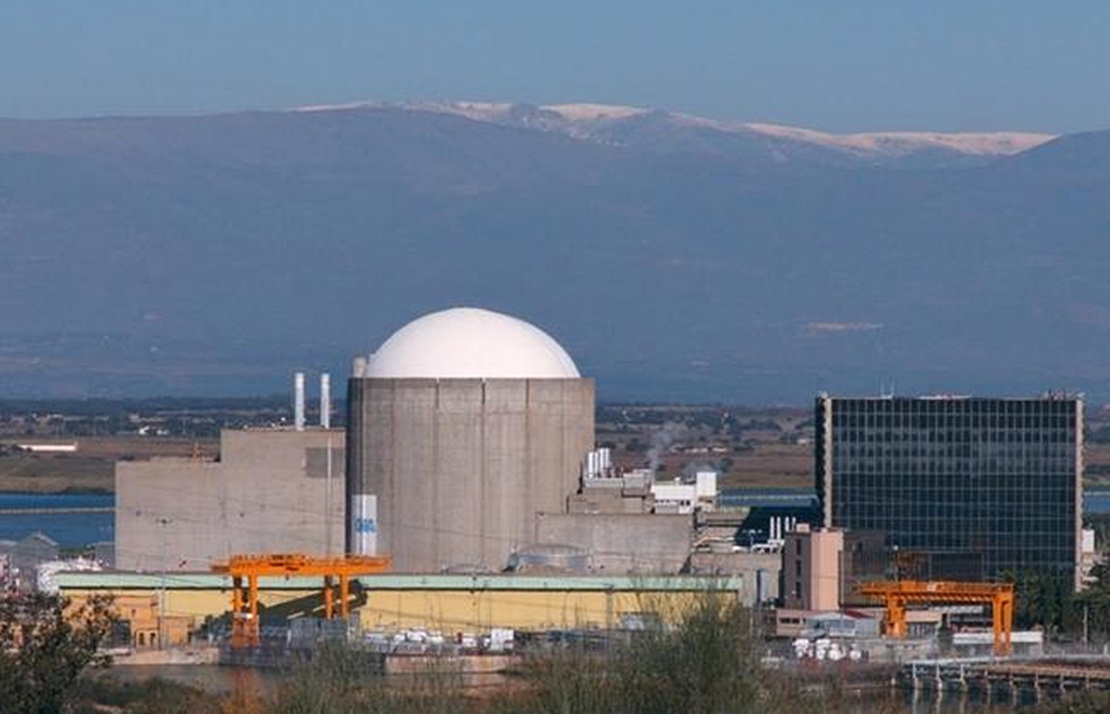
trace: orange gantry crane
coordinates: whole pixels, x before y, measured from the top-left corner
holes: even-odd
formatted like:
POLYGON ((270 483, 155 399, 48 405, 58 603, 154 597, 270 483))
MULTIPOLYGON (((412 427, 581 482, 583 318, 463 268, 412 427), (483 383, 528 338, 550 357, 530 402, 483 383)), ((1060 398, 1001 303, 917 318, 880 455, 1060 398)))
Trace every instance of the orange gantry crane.
POLYGON ((912 604, 990 604, 992 609, 992 624, 995 655, 1006 656, 1010 654, 1014 598, 1013 584, 1007 583, 965 582, 947 581, 919 581, 906 580, 862 583, 857 589, 863 595, 883 600, 886 608, 884 623, 886 635, 902 639, 907 636, 906 607, 912 604))
POLYGON ((273 554, 269 555, 232 555, 227 563, 213 564, 211 571, 230 575, 232 579, 232 628, 230 645, 234 648, 260 645, 260 629, 258 615, 259 578, 267 576, 322 576, 324 580, 323 591, 325 618, 330 619, 336 616, 335 599, 335 581, 339 584, 338 616, 345 618, 349 613, 350 578, 388 570, 390 559, 384 556, 361 556, 315 557, 302 554, 273 554))

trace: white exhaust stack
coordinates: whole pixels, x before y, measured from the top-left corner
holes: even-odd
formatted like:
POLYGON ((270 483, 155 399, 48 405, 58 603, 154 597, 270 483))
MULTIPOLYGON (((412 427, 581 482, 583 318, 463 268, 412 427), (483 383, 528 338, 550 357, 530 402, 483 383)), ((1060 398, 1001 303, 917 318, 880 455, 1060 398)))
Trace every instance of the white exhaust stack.
POLYGON ((294 376, 294 426, 297 431, 303 431, 305 426, 305 374, 302 372, 296 372, 294 376))
POLYGON ((324 429, 330 429, 330 424, 331 401, 330 394, 330 376, 327 372, 320 375, 320 426, 324 429))

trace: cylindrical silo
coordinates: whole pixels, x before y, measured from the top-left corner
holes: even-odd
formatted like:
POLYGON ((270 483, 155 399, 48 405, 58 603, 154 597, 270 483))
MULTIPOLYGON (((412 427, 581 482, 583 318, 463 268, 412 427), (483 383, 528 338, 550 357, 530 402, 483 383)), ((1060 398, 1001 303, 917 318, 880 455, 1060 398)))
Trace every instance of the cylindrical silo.
POLYGON ((379 552, 391 555, 396 571, 435 571, 465 564, 500 571, 514 549, 534 541, 535 512, 563 512, 568 494, 575 492, 581 465, 594 440, 594 382, 581 377, 571 358, 550 336, 526 322, 486 310, 457 308, 424 316, 395 332, 350 380, 348 392, 348 551, 354 553, 368 552, 373 534, 379 552))

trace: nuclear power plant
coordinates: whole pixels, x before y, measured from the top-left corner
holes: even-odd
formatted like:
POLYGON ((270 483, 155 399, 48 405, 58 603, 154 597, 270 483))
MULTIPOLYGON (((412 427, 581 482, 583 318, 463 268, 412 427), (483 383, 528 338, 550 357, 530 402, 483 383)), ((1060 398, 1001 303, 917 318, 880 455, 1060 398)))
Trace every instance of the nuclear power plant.
POLYGON ((436 572, 455 569, 498 571, 505 568, 513 552, 532 543, 537 513, 563 513, 568 495, 576 491, 582 462, 593 446, 595 397, 594 380, 582 377, 568 353, 547 334, 524 321, 486 310, 459 307, 423 316, 398 330, 367 358, 357 358, 348 387, 347 477, 348 551, 353 554, 388 553, 400 572, 436 572))
POLYGON ((580 570, 610 573, 675 574, 685 567, 694 547, 695 514, 712 509, 717 495, 715 473, 698 473, 696 484, 656 483, 650 469, 627 473, 611 468, 609 449, 594 449, 595 381, 582 376, 569 354, 545 332, 522 320, 480 308, 454 308, 422 316, 395 331, 372 354, 357 357, 349 380, 346 430, 331 429, 330 376, 320 375, 319 424, 306 424, 306 375, 295 373, 291 426, 222 431, 220 460, 165 459, 116 465, 116 566, 126 569, 196 571, 240 553, 303 553, 330 556, 388 556, 395 573, 489 573, 574 562, 580 570))
POLYGON ((371 354, 357 357, 349 380, 346 430, 331 429, 330 377, 321 374, 319 422, 308 424, 305 374, 294 374, 293 423, 268 429, 223 430, 219 460, 165 459, 116 465, 116 565, 122 573, 62 573, 56 582, 77 599, 104 592, 134 605, 131 620, 133 647, 185 641, 202 622, 235 607, 233 621, 256 641, 263 635, 254 611, 258 605, 309 608, 284 616, 293 619, 313 614, 320 587, 287 568, 371 561, 387 563, 389 571, 358 575, 357 586, 370 594, 360 601, 340 584, 339 608, 356 605, 361 628, 378 630, 448 622, 461 631, 501 626, 538 630, 547 627, 613 628, 643 610, 643 596, 676 601, 715 586, 749 602, 768 593, 753 587, 755 577, 678 575, 692 552, 695 514, 716 498, 715 480, 698 477, 698 485, 656 484, 650 471, 627 474, 611 467, 608 448, 594 449, 595 387, 553 337, 525 321, 483 309, 454 308, 422 316, 397 330, 371 354), (229 576, 231 561, 285 575, 248 586, 229 576))
MULTIPOLYGON (((582 377, 571 357, 554 339, 528 322, 484 309, 456 308, 425 315, 398 329, 370 355, 357 357, 349 383, 346 431, 331 429, 330 376, 321 374, 319 424, 306 425, 306 375, 295 373, 292 428, 223 431, 219 462, 169 459, 117 465, 116 565, 129 569, 199 569, 235 553, 276 552, 365 555, 388 554, 395 572, 500 572, 515 554, 552 538, 588 551, 591 542, 566 542, 590 529, 563 520, 593 446, 595 397, 594 380, 582 377)), ((688 538, 679 538, 678 548, 685 549, 688 538)))
MULTIPOLYGON (((133 647, 187 643, 203 625, 229 613, 231 649, 265 651, 267 630, 307 641, 329 628, 345 637, 360 631, 394 643, 401 628, 451 628, 461 648, 469 632, 542 631, 610 631, 642 627, 646 601, 675 614, 706 590, 721 591, 742 604, 761 605, 784 595, 770 626, 782 638, 851 624, 885 652, 877 614, 833 612, 886 598, 885 632, 900 639, 909 629, 903 600, 942 607, 990 604, 993 627, 985 645, 998 655, 1012 651, 1013 585, 986 581, 1001 568, 1019 568, 1081 585, 1095 533, 1081 528, 1083 399, 1064 395, 1018 400, 953 397, 838 399, 820 396, 815 415, 815 473, 825 529, 771 517, 766 542, 754 543, 749 508, 720 508, 716 470, 698 468, 682 479, 656 481, 656 470, 614 466, 610 445, 595 445, 595 386, 554 338, 527 322, 488 310, 462 307, 426 314, 397 329, 370 354, 356 357, 348 380, 345 430, 331 429, 331 377, 321 374, 319 422, 308 424, 305 374, 294 374, 293 422, 272 428, 222 431, 219 460, 165 459, 116 465, 116 566, 125 572, 55 573, 54 580, 65 594, 79 600, 107 592, 128 607, 133 647)), ((942 613, 935 610, 914 621, 939 626, 942 613)))

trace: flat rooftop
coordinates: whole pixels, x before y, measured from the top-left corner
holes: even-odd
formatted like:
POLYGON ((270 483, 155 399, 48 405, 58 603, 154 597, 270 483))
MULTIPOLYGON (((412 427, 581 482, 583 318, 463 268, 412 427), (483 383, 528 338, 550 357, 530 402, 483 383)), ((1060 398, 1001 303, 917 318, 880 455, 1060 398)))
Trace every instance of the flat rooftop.
MULTIPOLYGON (((483 574, 471 575, 449 574, 379 574, 354 578, 367 590, 480 590, 503 591, 602 591, 625 592, 650 591, 736 591, 744 587, 744 579, 739 576, 698 576, 684 575, 662 576, 610 576, 561 574, 483 574)), ((200 590, 223 590, 232 588, 231 576, 211 573, 91 571, 56 572, 53 579, 60 588, 71 590, 97 589, 112 590, 143 589, 200 590)), ((274 590, 294 590, 317 589, 321 586, 322 577, 263 577, 259 579, 259 588, 274 590)))

